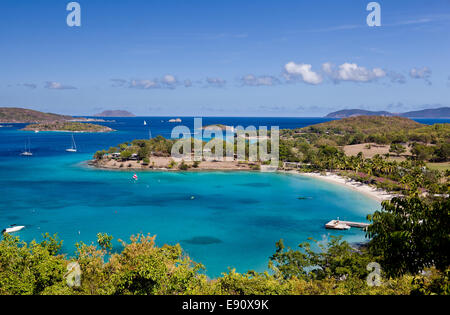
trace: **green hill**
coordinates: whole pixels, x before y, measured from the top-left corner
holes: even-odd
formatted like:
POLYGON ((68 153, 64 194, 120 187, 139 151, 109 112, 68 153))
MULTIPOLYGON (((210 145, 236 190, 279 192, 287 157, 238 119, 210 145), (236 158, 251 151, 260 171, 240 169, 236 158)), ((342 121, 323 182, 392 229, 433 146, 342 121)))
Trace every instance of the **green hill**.
POLYGON ((407 118, 399 117, 367 116, 357 116, 328 122, 302 128, 293 130, 283 130, 281 134, 283 139, 287 140, 292 139, 305 139, 310 143, 316 145, 329 144, 335 146, 341 146, 365 143, 374 143, 381 144, 417 142, 430 144, 445 143, 450 143, 450 124, 443 124, 427 125, 421 124, 407 118))
POLYGON ((20 108, 8 108, 2 107, 4 108, 0 108, 0 123, 25 123, 48 122, 63 121, 73 119, 71 116, 67 116, 49 113, 45 113, 33 110, 20 108))
POLYGON ((421 128, 423 125, 407 118, 399 117, 369 116, 357 116, 328 122, 311 126, 301 129, 305 132, 324 133, 332 133, 336 134, 343 133, 361 133, 365 134, 382 133, 390 133, 421 128))

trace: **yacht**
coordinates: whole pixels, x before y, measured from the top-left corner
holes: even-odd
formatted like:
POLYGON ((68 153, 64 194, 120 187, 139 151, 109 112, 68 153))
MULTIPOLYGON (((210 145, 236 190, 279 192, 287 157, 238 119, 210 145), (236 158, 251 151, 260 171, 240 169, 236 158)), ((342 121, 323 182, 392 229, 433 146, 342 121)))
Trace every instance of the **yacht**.
POLYGON ((73 152, 73 153, 77 152, 77 149, 73 134, 72 135, 72 148, 66 149, 66 152, 73 152))
MULTIPOLYGON (((25 148, 24 152, 23 152, 19 155, 24 156, 31 156, 33 155, 30 149, 30 145, 28 142, 28 147, 27 145, 27 141, 25 144, 25 148)), ((29 142, 29 138, 28 141, 29 142)))
POLYGON ((17 232, 22 230, 26 227, 24 226, 11 225, 10 227, 3 230, 2 233, 2 234, 7 233, 7 234, 17 232))

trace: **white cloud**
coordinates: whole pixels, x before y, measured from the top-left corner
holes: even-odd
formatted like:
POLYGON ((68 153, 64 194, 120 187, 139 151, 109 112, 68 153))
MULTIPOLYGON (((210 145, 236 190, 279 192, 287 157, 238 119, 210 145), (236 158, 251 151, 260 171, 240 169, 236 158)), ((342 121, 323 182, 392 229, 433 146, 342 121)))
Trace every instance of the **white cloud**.
POLYGON ((130 83, 130 88, 143 89, 148 89, 159 88, 160 86, 157 81, 158 80, 132 80, 130 83))
POLYGON ((367 69, 354 63, 345 63, 341 65, 336 69, 331 63, 324 63, 322 66, 322 70, 332 79, 336 82, 342 81, 363 82, 370 82, 376 80, 380 78, 386 77, 386 72, 380 68, 367 69))
POLYGON ((414 68, 410 70, 410 77, 414 79, 421 79, 425 80, 430 86, 432 84, 430 80, 429 80, 432 74, 432 73, 431 69, 427 67, 422 67, 424 68, 414 68))
POLYGON ((175 77, 176 76, 171 75, 167 74, 169 75, 165 75, 161 80, 162 83, 167 86, 171 88, 172 88, 179 83, 175 77))
POLYGON ((45 87, 45 88, 49 89, 62 90, 75 89, 77 88, 72 86, 66 85, 64 85, 58 82, 51 81, 47 81, 45 87))
POLYGON ((290 62, 285 65, 285 76, 287 80, 292 80, 298 78, 302 78, 303 82, 314 85, 322 84, 323 80, 321 75, 311 70, 312 66, 309 64, 297 64, 294 62, 290 62))
POLYGON ((224 87, 226 84, 226 80, 219 78, 212 78, 210 77, 206 79, 207 84, 210 86, 220 87, 224 87))
POLYGON ((279 83, 279 81, 276 77, 272 76, 257 76, 250 74, 241 78, 242 84, 246 86, 271 86, 275 85, 279 83))

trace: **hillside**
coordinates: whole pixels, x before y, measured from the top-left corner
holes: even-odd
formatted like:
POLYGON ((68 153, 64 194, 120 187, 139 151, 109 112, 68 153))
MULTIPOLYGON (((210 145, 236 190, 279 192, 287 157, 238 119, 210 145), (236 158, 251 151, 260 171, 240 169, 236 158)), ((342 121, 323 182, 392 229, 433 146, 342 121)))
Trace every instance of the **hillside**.
POLYGON ((365 115, 366 116, 397 116, 411 118, 450 118, 450 107, 444 107, 442 108, 432 109, 428 109, 416 111, 412 111, 403 113, 392 113, 385 111, 372 111, 357 109, 347 109, 334 112, 327 115, 326 118, 346 118, 365 115))
POLYGON ((33 110, 20 108, 0 108, 0 123, 25 123, 48 122, 63 121, 72 119, 72 116, 67 116, 49 113, 45 113, 33 110))
POLYGON ((303 128, 302 130, 306 132, 342 134, 347 133, 353 134, 358 133, 367 134, 401 132, 401 131, 417 129, 425 126, 407 118, 399 117, 368 116, 357 116, 328 122, 303 128))
POLYGON ((121 110, 107 110, 93 116, 98 117, 137 117, 132 113, 127 111, 121 110))

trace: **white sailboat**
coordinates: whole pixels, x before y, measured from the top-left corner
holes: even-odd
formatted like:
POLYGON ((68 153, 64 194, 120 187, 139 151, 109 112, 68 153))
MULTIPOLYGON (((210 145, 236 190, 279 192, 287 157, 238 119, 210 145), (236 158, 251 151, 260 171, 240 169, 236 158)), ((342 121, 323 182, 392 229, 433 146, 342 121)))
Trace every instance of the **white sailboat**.
POLYGON ((77 152, 77 149, 73 134, 72 135, 72 148, 66 149, 66 152, 70 152, 74 153, 77 152))
POLYGON ((144 126, 148 125, 147 124, 146 120, 145 122, 144 120, 144 126))
MULTIPOLYGON (((33 155, 30 148, 30 146, 29 144, 27 149, 27 141, 25 144, 25 148, 24 152, 21 153, 21 156, 31 156, 33 155)), ((29 143, 29 138, 28 141, 29 143)))

